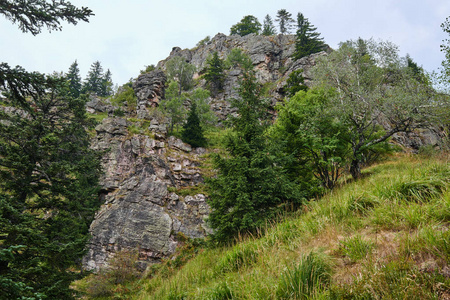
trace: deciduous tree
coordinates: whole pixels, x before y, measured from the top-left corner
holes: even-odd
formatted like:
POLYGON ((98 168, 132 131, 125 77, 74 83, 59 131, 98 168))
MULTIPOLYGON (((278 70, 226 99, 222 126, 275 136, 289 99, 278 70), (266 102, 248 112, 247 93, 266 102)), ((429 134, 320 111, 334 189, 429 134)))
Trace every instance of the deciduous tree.
POLYGON ((329 109, 348 126, 350 134, 348 140, 352 150, 350 172, 355 179, 361 177, 361 164, 364 159, 364 152, 387 140, 397 132, 410 132, 418 128, 424 128, 430 125, 436 113, 444 113, 446 109, 438 107, 444 103, 438 100, 432 88, 418 80, 414 77, 398 54, 398 48, 390 42, 377 42, 370 40, 363 43, 351 41, 341 44, 339 49, 319 60, 313 72, 313 77, 315 84, 325 86, 336 90, 336 95, 330 99, 329 109), (385 124, 384 129, 380 124, 381 122, 385 124))
POLYGON ((196 70, 195 66, 187 62, 184 58, 179 56, 176 56, 167 61, 166 66, 167 74, 168 78, 178 83, 178 96, 182 96, 181 95, 182 90, 188 90, 192 87, 193 77, 196 70))
POLYGON ((237 34, 243 36, 253 33, 258 35, 261 29, 261 25, 257 18, 251 15, 247 15, 238 23, 232 26, 230 30, 230 35, 237 34))

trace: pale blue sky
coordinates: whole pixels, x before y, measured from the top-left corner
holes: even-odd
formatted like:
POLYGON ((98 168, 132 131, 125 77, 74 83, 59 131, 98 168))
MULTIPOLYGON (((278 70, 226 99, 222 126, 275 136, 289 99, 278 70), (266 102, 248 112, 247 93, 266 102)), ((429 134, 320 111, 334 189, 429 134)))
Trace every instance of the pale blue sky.
POLYGON ((292 13, 294 18, 301 11, 319 31, 327 44, 335 48, 339 42, 360 37, 388 40, 398 45, 402 55, 409 53, 414 60, 428 71, 437 69, 444 57, 439 47, 446 35, 442 32, 440 25, 450 14, 450 0, 337 0, 333 1, 317 0, 277 1, 255 0, 169 0, 161 1, 127 0, 72 0, 73 5, 90 7, 95 14, 88 23, 80 23, 76 26, 65 24, 62 31, 49 33, 45 30, 39 36, 24 33, 0 15, 1 46, 0 51, 0 61, 8 63, 13 66, 21 65, 28 70, 49 73, 56 71, 66 72, 73 61, 77 58, 83 79, 93 61, 99 60, 105 70, 109 68, 113 75, 114 83, 123 84, 133 77, 137 77, 145 65, 154 64, 168 56, 172 47, 191 48, 200 40, 207 36, 213 36, 219 32, 229 34, 230 27, 238 22, 246 15, 254 15, 262 22, 267 13, 275 19, 276 12, 283 8, 292 13))

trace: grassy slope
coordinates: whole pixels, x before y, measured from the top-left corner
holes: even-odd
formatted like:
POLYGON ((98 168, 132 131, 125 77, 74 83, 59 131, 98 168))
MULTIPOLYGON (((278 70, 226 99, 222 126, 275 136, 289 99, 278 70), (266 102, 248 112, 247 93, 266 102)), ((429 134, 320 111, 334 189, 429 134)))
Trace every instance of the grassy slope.
POLYGON ((346 184, 320 199, 304 206, 302 210, 288 216, 280 223, 270 225, 265 233, 253 238, 242 240, 232 246, 215 249, 200 249, 200 253, 184 265, 183 261, 191 257, 195 249, 186 243, 184 255, 156 267, 140 280, 117 285, 113 293, 100 299, 227 299, 450 299, 450 190, 450 165, 448 159, 429 159, 417 157, 400 157, 364 170, 365 177, 359 181, 346 184))
POLYGON ((233 246, 219 249, 206 249, 180 269, 170 271, 163 267, 152 276, 142 279, 140 283, 141 291, 136 295, 136 299, 251 299, 301 298, 304 292, 316 299, 340 299, 344 298, 365 299, 448 299, 450 286, 450 194, 448 187, 450 180, 450 166, 447 160, 411 158, 405 157, 365 169, 366 177, 360 181, 347 184, 319 200, 311 202, 294 216, 290 216, 281 223, 272 225, 262 237, 242 241, 233 246), (325 265, 325 269, 309 290, 299 283, 307 276, 300 272, 304 267, 307 255, 312 252, 321 259, 319 264, 325 265))

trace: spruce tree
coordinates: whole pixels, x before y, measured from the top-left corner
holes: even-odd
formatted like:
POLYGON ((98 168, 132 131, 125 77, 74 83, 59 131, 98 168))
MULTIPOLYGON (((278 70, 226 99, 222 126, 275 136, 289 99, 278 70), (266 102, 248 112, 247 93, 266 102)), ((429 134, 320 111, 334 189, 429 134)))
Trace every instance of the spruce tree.
POLYGON ((279 23, 280 33, 283 34, 289 33, 290 30, 294 21, 292 18, 292 14, 288 12, 287 11, 286 9, 282 9, 277 12, 277 16, 276 21, 279 23))
POLYGON ((89 71, 85 80, 83 88, 83 92, 88 93, 86 92, 91 92, 99 96, 103 96, 104 86, 104 78, 103 69, 100 62, 99 61, 95 61, 91 66, 90 71, 89 71))
POLYGON ((302 194, 295 183, 288 180, 278 156, 271 153, 271 145, 267 141, 264 133, 269 123, 268 108, 265 101, 260 99, 261 87, 257 84, 253 71, 246 71, 243 76, 239 90, 240 99, 234 101, 233 105, 237 110, 237 117, 231 118, 233 133, 226 137, 226 149, 230 155, 226 158, 216 155, 214 159, 214 166, 218 171, 217 177, 208 181, 211 191, 209 201, 212 211, 209 217, 210 226, 214 229, 213 239, 218 243, 225 243, 229 242, 240 233, 246 234, 254 231, 277 213, 281 204, 286 203, 300 204, 302 198, 302 194))
POLYGON ((276 29, 274 25, 271 17, 267 14, 264 20, 263 24, 262 35, 268 36, 275 35, 276 33, 276 29))
POLYGON ((224 64, 223 60, 219 57, 217 52, 213 52, 215 53, 207 61, 207 67, 205 72, 204 77, 207 83, 208 87, 211 92, 213 96, 217 96, 217 94, 223 90, 223 84, 225 79, 224 68, 224 64))
POLYGON ((113 94, 113 89, 112 74, 110 70, 108 69, 106 73, 104 75, 102 79, 102 81, 101 96, 105 97, 110 96, 113 94))
POLYGON ((66 76, 69 81, 69 87, 70 93, 72 97, 77 98, 80 96, 82 85, 81 81, 80 72, 77 61, 75 59, 75 61, 70 67, 68 72, 66 76))
POLYGON ((182 136, 182 140, 186 143, 190 144, 193 147, 202 147, 206 146, 206 140, 203 134, 203 129, 200 123, 200 120, 197 111, 197 106, 194 101, 191 106, 187 120, 183 127, 182 136))
POLYGON ((297 18, 297 25, 296 40, 294 56, 295 59, 299 59, 308 55, 322 51, 324 48, 324 43, 322 38, 320 38, 320 33, 316 32, 317 28, 311 25, 308 19, 304 17, 302 13, 298 13, 297 18))
POLYGON ((74 296, 69 284, 80 275, 73 268, 83 255, 88 237, 88 228, 99 205, 97 197, 100 166, 98 156, 90 148, 90 136, 86 130, 93 127, 93 123, 87 118, 84 99, 72 97, 65 78, 44 75, 37 73, 29 73, 18 67, 14 69, 7 69, 5 80, 1 86, 4 97, 0 97, 0 106, 8 109, 0 110, 0 294, 2 299, 70 299, 74 296))

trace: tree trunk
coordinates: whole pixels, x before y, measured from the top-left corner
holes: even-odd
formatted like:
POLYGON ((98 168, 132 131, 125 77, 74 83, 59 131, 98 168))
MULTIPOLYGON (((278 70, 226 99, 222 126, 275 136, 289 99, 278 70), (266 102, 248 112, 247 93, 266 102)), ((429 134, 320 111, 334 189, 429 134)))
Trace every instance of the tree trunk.
POLYGON ((359 179, 361 176, 361 170, 360 161, 357 159, 353 159, 351 163, 350 170, 350 172, 352 176, 355 180, 359 179))

